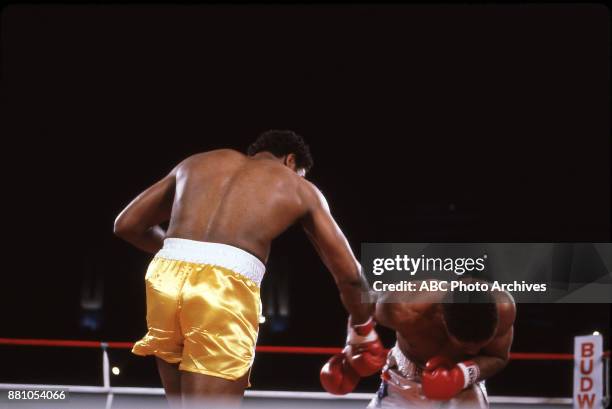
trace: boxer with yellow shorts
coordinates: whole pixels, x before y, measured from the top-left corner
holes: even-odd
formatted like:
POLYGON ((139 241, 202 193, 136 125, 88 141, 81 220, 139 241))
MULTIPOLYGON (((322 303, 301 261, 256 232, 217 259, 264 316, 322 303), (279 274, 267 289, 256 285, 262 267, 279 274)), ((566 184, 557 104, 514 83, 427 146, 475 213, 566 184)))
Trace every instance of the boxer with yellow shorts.
POLYGON ((173 409, 185 409, 190 405, 200 408, 223 402, 223 408, 239 406, 250 378, 261 311, 259 288, 270 252, 272 241, 294 224, 300 223, 337 283, 342 301, 355 325, 369 321, 375 305, 362 302, 361 293, 367 290, 367 282, 361 274, 361 269, 345 237, 332 216, 325 196, 304 177, 313 164, 308 146, 300 136, 289 130, 270 130, 260 135, 245 154, 231 149, 221 149, 195 154, 178 163, 171 172, 138 195, 115 219, 114 234, 140 249, 154 255, 146 273, 147 333, 133 348, 134 354, 154 356, 168 402, 173 409), (161 227, 167 221, 167 229, 161 227))
POLYGON ((132 353, 139 355, 154 355, 170 363, 180 363, 179 369, 233 380, 240 379, 250 368, 254 358, 261 310, 260 286, 265 270, 263 263, 247 252, 229 245, 174 238, 164 239, 163 248, 156 254, 149 266, 145 277, 146 285, 147 319, 148 332, 133 348, 132 353))

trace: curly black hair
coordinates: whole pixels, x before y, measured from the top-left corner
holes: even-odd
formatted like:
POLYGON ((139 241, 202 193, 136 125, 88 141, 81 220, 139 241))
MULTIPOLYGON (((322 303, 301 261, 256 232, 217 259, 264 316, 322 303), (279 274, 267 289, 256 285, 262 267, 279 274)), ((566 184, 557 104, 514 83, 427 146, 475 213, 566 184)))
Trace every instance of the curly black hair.
POLYGON ((309 147, 301 136, 290 130, 268 130, 259 135, 255 142, 250 145, 247 151, 248 156, 252 156, 260 152, 266 151, 271 153, 277 157, 282 157, 289 154, 294 154, 297 168, 302 168, 308 171, 313 167, 313 161, 309 147))
POLYGON ((462 300, 463 302, 451 302, 451 297, 449 296, 442 305, 444 319, 448 332, 460 341, 467 342, 482 342, 491 338, 494 334, 496 330, 498 322, 498 315, 497 306, 492 294, 488 291, 474 291, 469 293, 468 300, 462 300))

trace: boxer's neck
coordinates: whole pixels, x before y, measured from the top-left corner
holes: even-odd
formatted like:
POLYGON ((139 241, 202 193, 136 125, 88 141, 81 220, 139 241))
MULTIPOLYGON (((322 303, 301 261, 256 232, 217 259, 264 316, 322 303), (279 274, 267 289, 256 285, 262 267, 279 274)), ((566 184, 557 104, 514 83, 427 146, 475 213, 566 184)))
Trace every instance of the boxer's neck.
POLYGON ((271 160, 277 162, 283 163, 284 159, 284 157, 280 157, 280 158, 269 152, 260 152, 252 156, 253 159, 260 160, 271 160))

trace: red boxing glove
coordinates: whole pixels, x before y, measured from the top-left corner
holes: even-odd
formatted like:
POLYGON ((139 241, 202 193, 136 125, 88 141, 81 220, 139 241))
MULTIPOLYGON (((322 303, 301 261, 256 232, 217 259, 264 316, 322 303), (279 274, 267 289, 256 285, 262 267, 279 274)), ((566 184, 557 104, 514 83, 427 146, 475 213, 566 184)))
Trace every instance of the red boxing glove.
POLYGON ((477 381, 480 374, 479 368, 474 361, 467 361, 456 364, 444 357, 437 356, 430 359, 426 364, 422 379, 422 386, 423 394, 428 398, 434 400, 450 400, 465 388, 477 381))
POLYGON ((386 362, 386 353, 382 344, 374 328, 375 323, 372 317, 366 323, 358 325, 349 325, 348 329, 347 344, 343 352, 346 356, 348 362, 358 375, 362 377, 366 377, 374 374, 380 371, 386 362))
POLYGON ((347 362, 344 353, 339 353, 330 358, 322 368, 320 374, 320 381, 324 389, 331 394, 339 395, 343 395, 353 391, 359 382, 360 377, 347 362))

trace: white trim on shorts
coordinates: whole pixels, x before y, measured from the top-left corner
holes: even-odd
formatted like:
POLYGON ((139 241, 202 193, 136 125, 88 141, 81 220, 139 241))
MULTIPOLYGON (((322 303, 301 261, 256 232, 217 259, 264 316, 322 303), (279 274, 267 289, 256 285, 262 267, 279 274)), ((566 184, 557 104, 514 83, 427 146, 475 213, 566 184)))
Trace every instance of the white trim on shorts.
POLYGON ((257 257, 241 249, 230 245, 218 243, 197 241, 178 238, 165 238, 162 249, 157 252, 156 257, 182 261, 199 264, 204 264, 215 265, 226 268, 246 277, 260 286, 266 267, 257 257))

